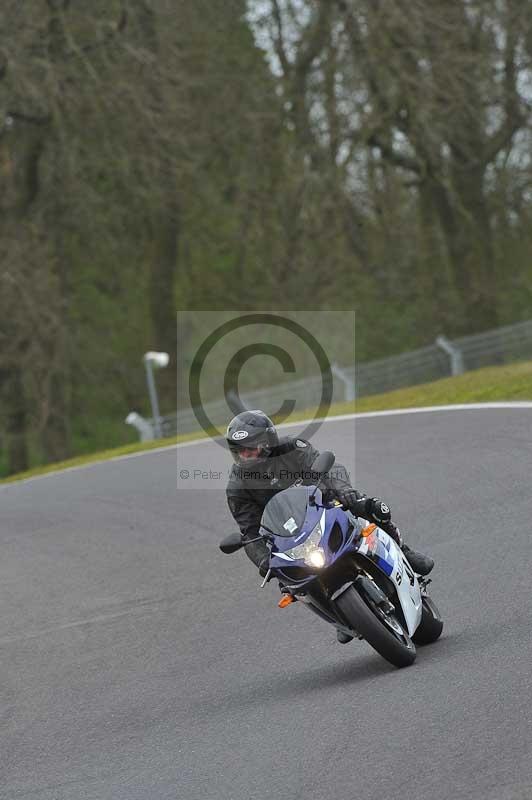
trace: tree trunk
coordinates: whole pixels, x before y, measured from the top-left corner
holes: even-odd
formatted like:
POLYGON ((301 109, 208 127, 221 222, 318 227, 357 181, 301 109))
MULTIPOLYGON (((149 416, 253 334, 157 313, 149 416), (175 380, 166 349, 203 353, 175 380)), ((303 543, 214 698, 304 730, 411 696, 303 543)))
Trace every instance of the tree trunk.
POLYGON ((28 423, 27 402, 23 380, 22 369, 18 367, 14 367, 9 370, 6 381, 8 462, 8 474, 14 474, 29 469, 29 462, 27 438, 27 427, 28 423))
POLYGON ((449 195, 449 191, 437 178, 430 181, 430 189, 444 235, 452 273, 454 287, 460 299, 462 310, 462 321, 455 333, 481 331, 497 325, 496 290, 494 279, 494 265, 491 230, 483 196, 481 177, 468 174, 457 182, 454 203, 449 195))
POLYGON ((176 405, 176 386, 177 332, 176 317, 177 313, 175 291, 176 274, 179 255, 180 211, 173 181, 167 180, 169 185, 165 207, 166 216, 158 230, 154 227, 154 235, 155 245, 152 252, 149 289, 150 299, 150 310, 153 338, 150 347, 168 352, 170 356, 169 366, 159 375, 158 380, 162 401, 168 410, 174 410, 176 405))
POLYGON ((466 301, 467 311, 475 331, 498 326, 497 291, 492 230, 484 192, 484 168, 480 166, 472 169, 454 168, 453 183, 457 199, 457 210, 459 214, 459 229, 458 233, 459 247, 462 252, 462 260, 461 269, 469 274, 468 289, 470 293, 466 301))

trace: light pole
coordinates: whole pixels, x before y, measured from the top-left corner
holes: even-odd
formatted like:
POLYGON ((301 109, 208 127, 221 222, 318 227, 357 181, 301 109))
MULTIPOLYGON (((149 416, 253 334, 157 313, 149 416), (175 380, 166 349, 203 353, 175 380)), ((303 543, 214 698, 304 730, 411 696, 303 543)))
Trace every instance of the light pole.
POLYGON ((162 434, 159 407, 153 368, 165 368, 169 362, 169 354, 165 352, 161 352, 149 351, 144 354, 143 359, 145 365, 147 382, 152 412, 154 432, 156 438, 161 438, 162 434))

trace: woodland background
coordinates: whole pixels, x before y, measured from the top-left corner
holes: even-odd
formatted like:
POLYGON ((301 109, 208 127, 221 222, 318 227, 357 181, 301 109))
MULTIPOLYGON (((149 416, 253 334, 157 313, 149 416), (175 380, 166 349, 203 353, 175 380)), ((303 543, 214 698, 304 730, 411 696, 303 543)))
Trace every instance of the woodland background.
POLYGON ((453 337, 532 316, 532 7, 527 0, 235 0, 3 0, 0 9, 0 474, 135 439, 122 420, 130 409, 149 414, 141 356, 149 348, 169 351, 173 365, 158 375, 163 412, 176 409, 176 309, 338 309, 355 309, 379 323, 357 329, 357 359, 364 360, 426 344, 441 332, 453 337))

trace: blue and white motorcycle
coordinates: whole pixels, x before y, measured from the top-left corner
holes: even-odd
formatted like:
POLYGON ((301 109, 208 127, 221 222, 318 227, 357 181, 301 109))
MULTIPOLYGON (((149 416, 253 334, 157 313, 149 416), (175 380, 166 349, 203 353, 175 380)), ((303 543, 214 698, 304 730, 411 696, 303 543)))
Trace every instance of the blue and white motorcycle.
MULTIPOLYGON (((319 478, 316 486, 296 485, 276 494, 265 507, 258 538, 266 539, 271 551, 269 569, 262 586, 272 577, 277 577, 283 588, 283 595, 279 603, 282 608, 296 601, 303 602, 316 614, 348 636, 364 639, 386 660, 398 667, 411 665, 416 657, 416 645, 434 642, 441 635, 443 624, 439 612, 427 593, 428 580, 415 574, 403 553, 390 536, 375 525, 354 516, 337 502, 323 504, 320 486, 334 463, 334 454, 324 451, 311 468, 319 478)), ((234 533, 220 542, 220 549, 226 553, 233 553, 244 545, 241 535, 234 533)))

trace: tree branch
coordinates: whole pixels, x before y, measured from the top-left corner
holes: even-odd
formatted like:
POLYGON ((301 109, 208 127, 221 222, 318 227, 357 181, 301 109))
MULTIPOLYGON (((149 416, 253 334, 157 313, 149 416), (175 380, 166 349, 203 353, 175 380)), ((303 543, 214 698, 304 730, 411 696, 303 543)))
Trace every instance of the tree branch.
POLYGON ((372 147, 377 147, 380 151, 385 160, 399 167, 413 172, 417 175, 422 175, 422 169, 418 160, 405 154, 400 153, 395 150, 392 145, 385 142, 380 138, 378 133, 372 133, 367 140, 367 144, 372 147))
POLYGON ((333 8, 329 2, 320 3, 316 21, 310 35, 306 46, 301 45, 294 67, 297 77, 306 76, 306 75, 312 63, 324 45, 328 34, 328 22, 333 8))
POLYGON ((44 126, 49 124, 52 118, 50 113, 39 115, 32 115, 12 110, 7 110, 5 116, 7 117, 11 117, 13 121, 26 123, 31 125, 44 126))
POLYGON ((67 58, 71 58, 83 53, 91 52, 105 46, 115 39, 116 35, 123 32, 127 25, 128 19, 127 12, 124 8, 116 25, 112 29, 108 31, 106 36, 101 41, 80 47, 78 51, 67 53, 67 58))
POLYGON ((282 67, 284 76, 288 77, 291 71, 291 65, 288 59, 285 46, 281 13, 278 0, 272 0, 273 15, 277 31, 277 36, 274 42, 274 48, 282 67))
POLYGON ((0 54, 0 81, 5 78, 8 68, 8 64, 9 62, 6 53, 2 51, 0 54))
POLYGON ((507 23, 507 32, 504 56, 504 96, 505 118, 498 129, 486 141, 481 158, 481 163, 488 164, 496 157, 498 153, 509 145, 513 137, 526 120, 526 114, 523 110, 522 102, 517 89, 517 81, 515 61, 517 45, 519 36, 518 27, 518 19, 509 16, 507 23))
POLYGON ((46 0, 48 7, 52 13, 54 13, 67 10, 69 8, 71 0, 46 0))
POLYGON ((498 130, 490 137, 486 143, 482 154, 481 163, 488 164, 496 157, 498 153, 509 145, 515 134, 521 127, 525 118, 523 114, 519 111, 516 115, 509 118, 507 117, 498 130))
MULTIPOLYGON (((74 50, 68 50, 64 55, 65 60, 79 57, 107 45, 114 40, 116 36, 124 31, 128 23, 128 15, 126 6, 123 5, 120 15, 115 24, 109 28, 104 37, 99 41, 80 46, 74 50)), ((65 10, 70 6, 70 0, 64 0, 64 6, 65 10)), ((54 4, 57 0, 51 0, 54 4)))

